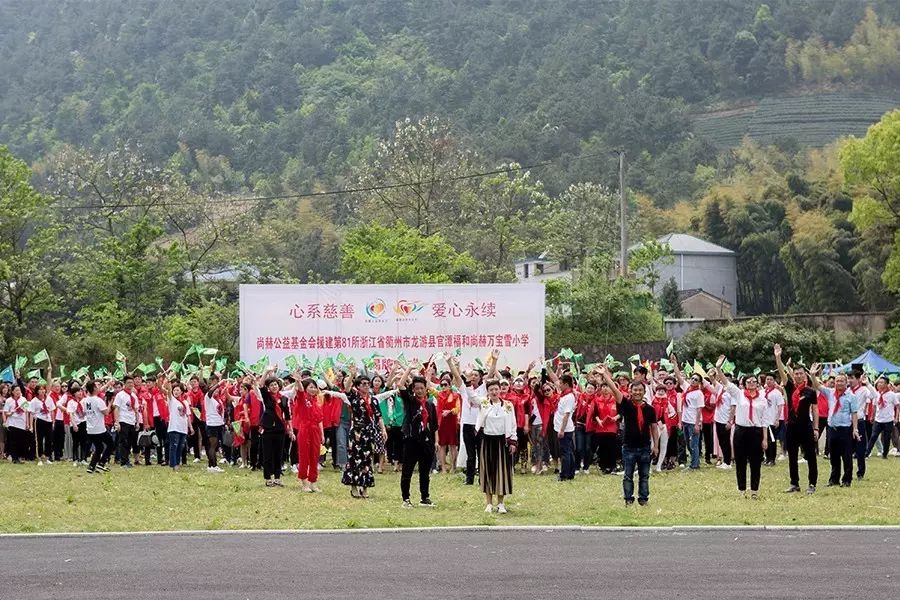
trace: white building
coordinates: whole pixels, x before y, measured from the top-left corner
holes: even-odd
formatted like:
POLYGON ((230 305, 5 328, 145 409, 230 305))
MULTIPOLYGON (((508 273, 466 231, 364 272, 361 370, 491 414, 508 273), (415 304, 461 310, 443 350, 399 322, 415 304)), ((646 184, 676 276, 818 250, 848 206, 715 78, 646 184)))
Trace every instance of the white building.
POLYGON ((563 278, 570 279, 572 275, 571 271, 566 264, 547 257, 546 251, 537 257, 525 258, 514 263, 516 276, 518 282, 539 282, 554 279, 559 279, 563 278))

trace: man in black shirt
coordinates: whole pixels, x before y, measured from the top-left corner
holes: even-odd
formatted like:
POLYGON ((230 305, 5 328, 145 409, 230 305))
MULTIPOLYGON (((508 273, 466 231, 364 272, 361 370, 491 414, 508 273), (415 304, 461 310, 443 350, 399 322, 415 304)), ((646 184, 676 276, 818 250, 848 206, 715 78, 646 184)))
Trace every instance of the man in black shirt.
POLYGON ((429 494, 430 470, 433 463, 436 448, 437 414, 435 407, 427 398, 427 381, 422 377, 413 377, 410 386, 412 393, 406 386, 409 370, 400 385, 400 393, 404 409, 404 419, 401 430, 403 439, 403 463, 400 484, 404 508, 411 508, 410 495, 410 486, 412 474, 417 465, 419 470, 420 506, 433 507, 429 494))
POLYGON ((817 405, 817 393, 809 384, 808 374, 802 366, 794 367, 792 374, 792 380, 788 381, 787 373, 781 358, 782 352, 780 345, 776 344, 773 349, 781 384, 785 389, 786 420, 785 443, 789 460, 790 486, 785 492, 790 493, 800 492, 799 479, 798 452, 801 448, 808 465, 808 483, 807 494, 812 494, 816 491, 817 477, 817 466, 816 453, 819 431, 817 405))
POLYGON ((622 394, 612 379, 608 369, 601 367, 603 376, 607 384, 614 394, 617 402, 619 415, 623 417, 624 431, 622 452, 624 465, 623 489, 625 505, 630 507, 634 502, 634 471, 637 466, 639 479, 638 490, 638 503, 643 506, 647 504, 649 497, 649 481, 651 464, 658 451, 659 433, 656 423, 656 412, 652 405, 645 403, 645 384, 640 381, 633 381, 629 386, 630 398, 623 400, 622 394))

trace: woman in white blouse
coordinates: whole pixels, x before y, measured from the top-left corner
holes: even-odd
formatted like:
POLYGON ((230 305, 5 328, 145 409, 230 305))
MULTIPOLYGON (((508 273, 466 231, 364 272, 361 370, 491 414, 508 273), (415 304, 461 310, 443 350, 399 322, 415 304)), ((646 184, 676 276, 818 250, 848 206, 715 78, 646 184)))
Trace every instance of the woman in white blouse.
POLYGON ((479 453, 480 475, 480 484, 485 496, 486 504, 485 512, 493 512, 493 497, 497 496, 497 512, 503 514, 507 513, 503 497, 512 493, 513 457, 515 453, 517 437, 514 407, 511 402, 501 400, 499 380, 489 380, 486 384, 487 397, 482 401, 475 428, 476 433, 481 432, 481 441, 479 453))
POLYGON ((726 379, 721 371, 717 369, 717 376, 731 398, 731 405, 729 422, 734 426, 734 451, 735 471, 738 490, 742 495, 746 495, 747 481, 747 468, 749 464, 751 498, 758 498, 763 456, 769 442, 766 421, 767 400, 760 391, 758 377, 750 374, 743 379, 743 389, 739 389, 736 385, 726 379))

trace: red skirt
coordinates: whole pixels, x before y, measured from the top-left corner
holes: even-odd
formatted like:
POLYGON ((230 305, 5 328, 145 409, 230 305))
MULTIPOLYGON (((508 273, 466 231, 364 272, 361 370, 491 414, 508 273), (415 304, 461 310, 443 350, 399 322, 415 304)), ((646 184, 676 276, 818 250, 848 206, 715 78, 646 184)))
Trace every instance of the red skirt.
POLYGON ((459 425, 458 416, 452 414, 442 418, 438 430, 438 441, 440 446, 459 446, 459 425))

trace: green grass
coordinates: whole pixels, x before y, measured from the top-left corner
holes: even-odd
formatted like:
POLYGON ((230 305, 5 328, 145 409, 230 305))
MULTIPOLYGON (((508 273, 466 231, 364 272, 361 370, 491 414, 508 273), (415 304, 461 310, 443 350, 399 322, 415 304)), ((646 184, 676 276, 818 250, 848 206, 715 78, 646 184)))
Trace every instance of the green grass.
MULTIPOLYGON (((348 528, 481 525, 717 525, 900 524, 900 459, 870 460, 868 478, 849 489, 825 488, 820 459, 820 490, 813 496, 782 494, 788 482, 786 461, 763 469, 761 498, 755 501, 738 497, 733 472, 704 467, 700 472, 671 472, 651 475, 651 501, 649 507, 623 507, 621 477, 592 474, 563 484, 548 476, 514 476, 515 494, 508 499, 509 515, 484 514, 482 496, 477 487, 463 486, 458 475, 432 476, 432 496, 438 507, 403 510, 400 506, 398 474, 379 475, 369 500, 353 499, 330 467, 322 476, 323 494, 302 494, 295 479, 288 476, 286 489, 265 488, 260 474, 232 468, 220 475, 209 474, 199 465, 192 465, 176 474, 163 467, 137 467, 127 472, 114 467, 110 474, 89 475, 67 463, 48 466, 0 464, 4 492, 0 498, 0 532, 47 532, 149 530, 348 528)), ((417 478, 414 474, 412 489, 416 501, 417 478)), ((805 465, 801 465, 801 480, 805 478, 805 465)))

